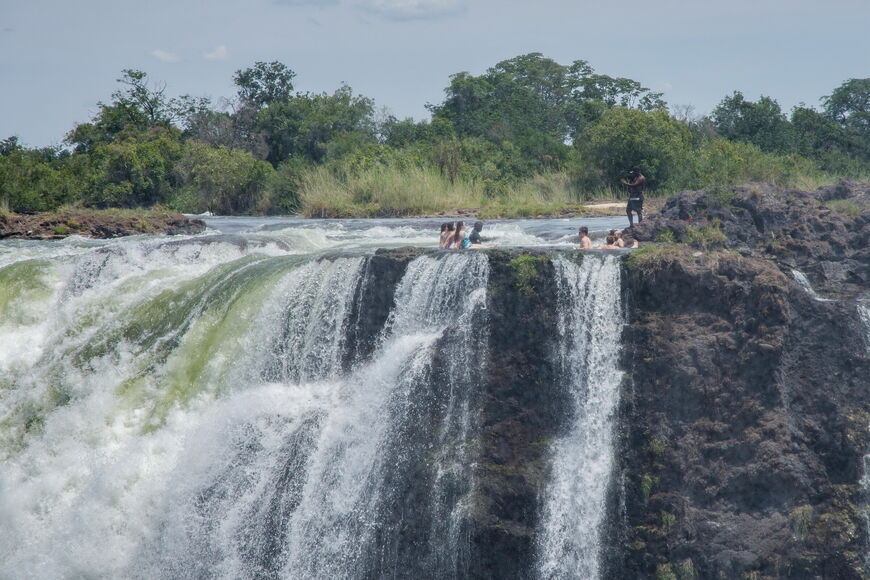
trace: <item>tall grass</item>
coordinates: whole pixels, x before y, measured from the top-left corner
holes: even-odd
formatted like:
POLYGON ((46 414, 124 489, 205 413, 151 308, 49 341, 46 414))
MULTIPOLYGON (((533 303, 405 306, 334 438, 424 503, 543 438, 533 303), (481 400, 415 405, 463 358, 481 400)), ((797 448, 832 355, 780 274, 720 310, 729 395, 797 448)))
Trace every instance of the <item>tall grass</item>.
MULTIPOLYGON (((595 180, 578 179, 576 171, 549 171, 516 181, 504 181, 480 177, 456 176, 452 181, 434 166, 409 164, 376 164, 368 167, 320 166, 303 169, 299 177, 300 212, 307 217, 391 217, 451 213, 459 209, 471 210, 486 218, 507 218, 590 212, 586 204, 598 200, 623 200, 626 196, 623 187, 598 186, 594 189, 580 189, 578 183, 591 183, 595 180)), ((799 156, 764 153, 753 145, 715 140, 696 150, 681 169, 682 177, 669 182, 659 189, 647 192, 648 197, 666 197, 686 189, 706 189, 756 182, 767 182, 778 186, 809 190, 835 183, 838 178, 823 172, 812 162, 799 156)))
POLYGON ((518 217, 551 214, 578 208, 586 201, 595 200, 614 199, 618 193, 608 187, 594 191, 578 192, 570 175, 564 172, 546 172, 511 184, 458 177, 452 182, 434 167, 418 166, 409 167, 379 166, 348 172, 335 171, 327 167, 321 166, 304 171, 300 178, 299 196, 302 214, 308 217, 391 217, 445 213, 449 213, 459 209, 474 209, 483 217, 518 217))
POLYGON ((347 175, 341 176, 324 167, 317 167, 303 173, 300 182, 300 198, 303 216, 312 217, 394 216, 429 214, 461 208, 479 208, 485 198, 482 184, 456 179, 453 183, 434 168, 422 167, 399 168, 379 166, 347 175))

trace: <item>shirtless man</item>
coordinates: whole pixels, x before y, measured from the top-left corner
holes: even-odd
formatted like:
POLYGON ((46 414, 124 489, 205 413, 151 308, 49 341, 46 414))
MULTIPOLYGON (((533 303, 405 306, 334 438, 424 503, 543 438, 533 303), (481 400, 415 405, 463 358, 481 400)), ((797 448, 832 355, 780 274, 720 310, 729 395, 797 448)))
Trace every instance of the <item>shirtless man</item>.
POLYGON ((633 227, 633 220, 632 211, 636 212, 638 217, 638 224, 643 220, 643 204, 644 198, 643 193, 646 181, 645 177, 640 171, 640 166, 634 166, 628 171, 630 180, 622 179, 619 181, 624 185, 628 186, 629 190, 629 197, 626 208, 626 213, 629 220, 629 227, 633 227))
POLYGON ((578 249, 588 250, 592 248, 592 244, 588 234, 588 227, 584 226, 579 228, 579 241, 580 245, 578 249))

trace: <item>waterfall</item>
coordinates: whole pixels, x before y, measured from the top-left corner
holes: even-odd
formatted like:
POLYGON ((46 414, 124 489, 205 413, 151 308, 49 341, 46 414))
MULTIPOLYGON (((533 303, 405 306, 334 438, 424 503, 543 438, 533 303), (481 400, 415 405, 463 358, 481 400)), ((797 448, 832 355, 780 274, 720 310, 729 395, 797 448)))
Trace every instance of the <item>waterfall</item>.
POLYGON ((572 426, 553 446, 551 482, 545 493, 540 538, 538 544, 538 575, 542 578, 599 578, 601 573, 602 537, 606 514, 606 497, 614 468, 614 420, 622 375, 618 369, 619 347, 623 321, 621 310, 620 265, 614 256, 586 257, 580 266, 562 257, 554 260, 559 298, 559 346, 558 359, 563 379, 573 395, 572 426))
POLYGON ((193 241, 175 246, 125 245, 54 258, 16 262, 1 268, 0 326, 5 336, 19 337, 26 350, 9 341, 0 346, 0 560, 14 577, 90 577, 353 578, 416 575, 461 576, 467 559, 467 499, 473 487, 468 468, 473 445, 474 403, 484 371, 478 361, 485 359, 487 258, 477 253, 423 255, 410 262, 395 292, 395 304, 368 358, 347 366, 354 303, 365 272, 366 256, 296 256, 226 240, 210 244, 193 241))
POLYGON ((825 302, 831 301, 830 299, 822 298, 818 294, 813 288, 807 276, 802 272, 795 269, 791 269, 792 276, 799 285, 814 299, 818 301, 825 302))
POLYGON ((865 335, 867 338, 867 348, 870 353, 870 306, 862 304, 857 305, 859 317, 864 324, 865 328, 865 335))
MULTIPOLYGON (((29 253, 0 261, 0 556, 0 578, 87 577, 330 578, 467 577, 488 548, 479 542, 491 524, 481 506, 489 460, 481 451, 489 405, 491 338, 510 313, 490 317, 486 306, 491 264, 485 252, 436 252, 385 260, 364 251, 298 254, 268 237, 217 236, 171 241, 152 239, 29 253), (373 301, 385 271, 390 285, 373 301)), ((613 421, 620 379, 617 363, 622 322, 618 257, 587 254, 579 264, 566 257, 553 257, 557 316, 543 319, 537 333, 555 338, 552 358, 541 361, 568 392, 567 427, 550 445, 553 472, 540 500, 534 568, 543 577, 599 577, 606 498, 613 468, 613 421)), ((492 285, 512 305, 513 269, 499 257, 492 285)), ((516 518, 535 522, 534 508, 516 518)))
POLYGON ((325 420, 316 451, 312 456, 303 498, 293 518, 288 535, 288 558, 281 575, 293 578, 354 578, 404 575, 415 566, 436 575, 453 575, 460 550, 456 522, 461 521, 461 506, 448 488, 456 482, 458 457, 445 451, 445 440, 464 443, 468 422, 468 395, 474 387, 474 371, 468 360, 483 348, 475 338, 485 294, 488 267, 484 256, 449 255, 436 257, 423 256, 412 262, 396 292, 396 307, 390 317, 373 360, 347 378, 344 398, 325 420), (422 481, 412 482, 414 477, 432 483, 423 491, 432 503, 430 511, 404 504, 403 492, 422 481), (403 521, 404 511, 410 508, 429 521, 428 526, 403 521), (440 417, 433 430, 425 428, 432 413, 440 417), (426 458, 430 466, 419 466, 420 458, 426 458), (406 525, 413 531, 404 538, 406 525))

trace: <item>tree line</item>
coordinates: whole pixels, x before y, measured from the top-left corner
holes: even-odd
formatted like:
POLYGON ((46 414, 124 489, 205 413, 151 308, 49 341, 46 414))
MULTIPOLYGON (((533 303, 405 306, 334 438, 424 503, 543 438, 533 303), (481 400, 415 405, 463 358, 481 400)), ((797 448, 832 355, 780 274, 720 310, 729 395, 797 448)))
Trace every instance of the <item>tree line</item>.
MULTIPOLYGON (((870 79, 849 79, 821 99, 821 109, 800 105, 787 114, 771 96, 752 101, 738 91, 724 97, 709 116, 693 116, 691 107, 669 107, 661 95, 633 80, 599 74, 583 59, 564 65, 535 52, 497 63, 478 77, 463 71, 451 76, 441 103, 428 105, 428 120, 398 119, 344 84, 331 93, 297 92, 294 87, 295 72, 280 62, 259 62, 234 74, 235 96, 218 101, 186 95, 171 97, 143 71, 125 69, 109 102, 100 102, 94 118, 71 129, 61 147, 27 148, 14 135, 0 142, 0 209, 22 212, 48 211, 66 204, 97 208, 159 206, 191 213, 210 211, 221 214, 285 214, 300 211, 315 196, 312 176, 328 175, 333 189, 371 171, 410 175, 420 171, 436 172, 446 184, 472 184, 486 200, 508 199, 524 186, 553 182, 535 178, 555 174, 565 197, 580 201, 599 191, 607 192, 629 166, 642 165, 651 188, 667 191, 762 180, 786 184, 825 176, 862 177, 870 172, 870 79)), ((353 193, 352 202, 374 203, 378 195, 376 183, 353 193)))

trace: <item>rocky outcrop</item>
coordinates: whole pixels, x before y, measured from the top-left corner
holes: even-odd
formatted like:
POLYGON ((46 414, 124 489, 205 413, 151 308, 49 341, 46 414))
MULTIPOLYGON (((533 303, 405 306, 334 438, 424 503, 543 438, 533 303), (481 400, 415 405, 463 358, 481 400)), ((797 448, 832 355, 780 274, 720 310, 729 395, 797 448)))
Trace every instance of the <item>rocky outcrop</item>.
MULTIPOLYGON (((864 563, 868 548, 864 456, 870 452, 868 379, 870 356, 866 325, 856 311, 866 286, 854 281, 829 281, 823 289, 837 300, 818 299, 794 280, 791 267, 811 268, 803 254, 776 255, 762 242, 767 231, 788 232, 786 248, 811 247, 830 261, 848 262, 850 270, 860 276, 863 250, 813 238, 787 219, 767 216, 764 228, 738 210, 714 219, 701 216, 690 202, 708 195, 694 192, 671 200, 666 214, 643 222, 648 236, 668 230, 692 243, 649 244, 624 258, 624 303, 628 322, 623 337, 623 365, 626 375, 617 419, 619 468, 613 484, 603 577, 672 579, 729 578, 868 578, 864 563), (729 234, 714 243, 687 232, 707 227, 729 234), (693 221, 678 219, 680 207, 694 208, 693 221)), ((553 361, 557 302, 551 253, 491 249, 487 307, 488 344, 479 387, 468 399, 476 419, 472 431, 472 484, 460 501, 468 510, 461 534, 467 539, 456 570, 461 577, 533 578, 543 495, 549 480, 552 442, 573 419, 553 361)), ((418 471, 404 479, 392 510, 405 521, 395 541, 403 569, 425 575, 427 565, 412 548, 431 532, 430 467, 422 461, 418 471)), ((376 289, 395 286, 417 249, 380 251, 368 264, 370 279, 381 283, 360 288, 356 344, 367 344, 384 325, 392 298, 376 289)), ((829 220, 847 232, 862 232, 864 216, 836 215, 809 201, 807 207, 822 214, 816 223, 801 213, 797 218, 826 233, 829 220)), ((425 433, 438 428, 437 405, 414 419, 415 428, 425 433)), ((435 361, 430 388, 437 390, 440 360, 435 361)), ((749 189, 734 196, 755 196, 749 189)))
MULTIPOLYGON (((435 474, 431 460, 432 454, 450 454, 458 447, 468 448, 467 471, 449 487, 446 498, 450 509, 461 503, 464 516, 460 524, 463 541, 455 562, 455 577, 490 578, 534 578, 534 554, 540 511, 540 496, 548 481, 551 441, 571 419, 565 412, 569 395, 558 380, 553 353, 557 338, 553 265, 548 253, 517 250, 488 250, 489 266, 485 323, 476 328, 485 335, 483 352, 475 352, 481 365, 472 370, 472 384, 456 397, 467 402, 473 421, 466 439, 444 442, 448 449, 433 449, 432 441, 443 428, 448 395, 442 391, 448 362, 443 351, 436 354, 425 389, 412 397, 416 401, 399 453, 420 458, 415 472, 396 475, 392 484, 399 490, 389 503, 387 521, 400 521, 401 528, 383 533, 392 535, 382 556, 370 565, 374 577, 380 574, 384 561, 397 563, 407 577, 431 577, 436 569, 443 571, 444 562, 433 562, 428 543, 444 543, 445 538, 432 536, 433 530, 445 524, 434 519, 448 517, 433 496, 435 474)), ((370 354, 393 306, 393 293, 410 260, 424 252, 418 249, 380 250, 367 261, 365 278, 357 291, 349 339, 349 361, 360 361, 370 354)), ((453 341, 449 328, 443 340, 453 341)))
POLYGON ((203 220, 189 218, 181 214, 169 212, 143 211, 138 212, 66 210, 61 212, 26 215, 22 214, 0 214, 0 239, 11 238, 36 239, 40 240, 59 239, 72 235, 103 239, 146 234, 191 235, 203 232, 206 226, 203 220))
POLYGON ((633 228, 633 235, 643 242, 683 242, 704 249, 725 248, 773 260, 785 267, 794 268, 805 273, 818 291, 851 294, 866 292, 870 281, 870 183, 854 183, 843 179, 839 184, 812 191, 784 190, 763 183, 708 191, 684 192, 668 200, 659 214, 654 214, 633 228))
POLYGON ((626 259, 626 291, 630 321, 625 333, 625 366, 629 371, 620 410, 622 483, 612 540, 610 578, 865 578, 868 547, 863 462, 870 448, 870 381, 870 344, 857 306, 868 291, 868 234, 867 187, 845 182, 816 192, 777 191, 767 186, 749 186, 723 192, 686 192, 670 200, 661 212, 634 228, 638 238, 689 242, 647 247, 626 259), (819 300, 794 281, 791 268, 803 270, 830 300, 819 300))

